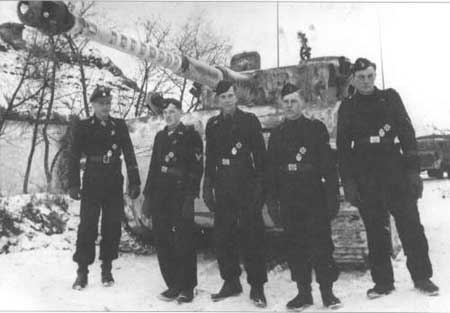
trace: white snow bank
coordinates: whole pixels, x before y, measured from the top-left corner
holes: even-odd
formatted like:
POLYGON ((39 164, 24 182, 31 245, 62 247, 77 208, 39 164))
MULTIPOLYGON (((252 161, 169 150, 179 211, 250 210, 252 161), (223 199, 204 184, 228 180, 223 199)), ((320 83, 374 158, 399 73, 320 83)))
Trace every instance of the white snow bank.
MULTIPOLYGON (((180 306, 175 303, 166 303, 157 299, 157 295, 165 289, 155 255, 143 256, 124 254, 113 264, 113 273, 117 282, 115 286, 106 289, 100 285, 100 271, 98 262, 91 267, 88 288, 82 292, 73 291, 70 286, 75 276, 75 265, 71 260, 71 252, 52 248, 43 249, 4 255, 0 256, 1 279, 0 284, 0 294, 5 301, 0 301, 0 310, 105 310, 172 311, 285 311, 285 303, 297 294, 295 285, 290 279, 290 272, 279 266, 269 273, 269 280, 265 287, 269 306, 264 310, 257 310, 248 299, 249 287, 244 273, 241 278, 245 290, 241 296, 215 303, 210 302, 210 294, 218 290, 222 284, 215 259, 200 254, 198 258, 198 279, 197 294, 193 303, 180 306)), ((373 312, 388 311, 403 312, 407 311, 422 312, 437 312, 447 311, 450 306, 450 268, 448 264, 450 257, 450 242, 446 236, 450 222, 449 204, 450 180, 425 181, 424 197, 419 203, 423 223, 429 240, 430 252, 435 274, 433 280, 441 287, 441 295, 437 297, 427 297, 415 291, 406 268, 404 256, 401 252, 394 262, 394 269, 397 289, 392 295, 375 300, 368 300, 365 295, 366 290, 373 285, 368 272, 347 272, 341 274, 335 286, 335 292, 345 304, 339 311, 368 311, 373 312)), ((314 282, 313 287, 314 305, 305 312, 324 311, 317 286, 314 282)))

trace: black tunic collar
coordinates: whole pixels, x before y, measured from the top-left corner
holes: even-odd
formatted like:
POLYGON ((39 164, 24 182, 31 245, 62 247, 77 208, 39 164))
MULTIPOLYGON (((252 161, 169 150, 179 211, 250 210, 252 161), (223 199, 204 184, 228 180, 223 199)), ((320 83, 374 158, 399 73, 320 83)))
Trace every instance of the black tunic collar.
POLYGON ((164 129, 167 134, 171 133, 170 134, 178 133, 181 134, 185 131, 186 126, 185 128, 185 126, 181 121, 173 131, 169 131, 168 126, 167 127, 166 125, 164 129))
POLYGON ((305 114, 301 114, 297 119, 293 120, 292 120, 285 118, 284 121, 284 126, 288 126, 288 127, 297 125, 301 125, 304 124, 307 119, 304 115, 305 114))
POLYGON ((109 125, 115 126, 115 122, 114 122, 112 117, 110 116, 109 115, 107 120, 105 120, 105 124, 103 125, 101 120, 94 114, 91 118, 91 124, 95 125, 104 126, 111 126, 109 125))
POLYGON ((229 118, 232 120, 235 120, 240 117, 243 113, 243 111, 237 107, 236 107, 235 111, 231 114, 227 116, 227 114, 225 114, 222 110, 221 113, 219 115, 219 119, 223 121, 229 118))

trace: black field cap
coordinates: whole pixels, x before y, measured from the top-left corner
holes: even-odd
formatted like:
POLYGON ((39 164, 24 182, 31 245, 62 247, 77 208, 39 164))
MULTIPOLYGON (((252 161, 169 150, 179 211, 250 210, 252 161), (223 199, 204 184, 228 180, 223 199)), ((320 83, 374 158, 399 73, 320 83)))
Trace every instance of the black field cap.
POLYGON ((233 85, 232 82, 224 80, 221 80, 217 85, 215 91, 217 96, 228 91, 233 85))
POLYGON ((99 85, 97 85, 90 97, 90 101, 92 102, 97 100, 101 98, 106 98, 111 97, 111 88, 99 85))
POLYGON ((300 88, 297 86, 293 84, 288 82, 283 87, 281 91, 281 98, 283 98, 287 95, 298 91, 300 88))
POLYGON ((182 105, 180 101, 176 99, 172 98, 165 98, 163 102, 163 109, 167 108, 170 104, 172 104, 177 108, 180 110, 182 109, 182 105))
POLYGON ((373 69, 376 69, 376 64, 367 59, 363 58, 358 58, 355 62, 352 68, 352 73, 354 73, 361 70, 364 70, 371 66, 375 68, 373 69))

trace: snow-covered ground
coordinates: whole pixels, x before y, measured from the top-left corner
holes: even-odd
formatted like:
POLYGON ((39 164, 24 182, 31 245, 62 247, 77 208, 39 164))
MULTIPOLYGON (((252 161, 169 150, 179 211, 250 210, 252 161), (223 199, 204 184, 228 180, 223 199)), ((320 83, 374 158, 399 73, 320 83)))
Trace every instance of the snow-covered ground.
MULTIPOLYGON (((197 295, 193 303, 180 306, 175 303, 167 303, 160 301, 156 296, 166 288, 161 277, 155 255, 139 256, 132 254, 123 254, 112 266, 117 283, 112 288, 103 288, 100 283, 99 263, 97 262, 91 267, 88 288, 81 292, 71 290, 71 284, 75 276, 75 265, 71 260, 71 251, 57 249, 52 246, 43 249, 0 255, 0 310, 65 310, 91 310, 180 311, 257 311, 248 298, 249 287, 245 282, 245 274, 241 278, 245 290, 241 296, 216 303, 211 303, 210 294, 216 292, 222 283, 215 260, 205 254, 199 254, 197 295)), ((420 202, 421 217, 429 240, 430 252, 435 274, 433 280, 441 287, 441 294, 437 297, 424 296, 415 291, 406 268, 404 256, 401 252, 394 262, 396 285, 396 290, 392 295, 375 300, 367 300, 365 293, 372 284, 369 272, 343 272, 335 286, 335 294, 340 297, 344 304, 340 311, 413 311, 417 312, 432 311, 448 311, 450 307, 450 245, 447 234, 450 217, 450 180, 433 181, 429 180, 425 182, 424 198, 420 202)), ((296 294, 295 284, 290 281, 290 271, 277 267, 269 273, 269 282, 265 285, 268 304, 266 311, 284 311, 285 303, 296 294)), ((315 305, 305 311, 324 311, 316 283, 313 285, 315 305)))

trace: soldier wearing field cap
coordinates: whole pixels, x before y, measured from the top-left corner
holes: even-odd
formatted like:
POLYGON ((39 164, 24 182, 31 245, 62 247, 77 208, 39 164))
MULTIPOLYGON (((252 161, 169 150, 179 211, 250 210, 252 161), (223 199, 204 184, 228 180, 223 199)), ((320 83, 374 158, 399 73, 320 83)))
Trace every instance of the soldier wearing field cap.
POLYGON ((102 260, 101 271, 101 279, 104 286, 110 286, 115 282, 111 273, 112 261, 118 257, 118 250, 121 234, 121 223, 123 216, 123 176, 121 170, 121 155, 124 155, 129 181, 128 192, 130 197, 134 199, 138 197, 140 192, 140 177, 133 147, 125 121, 121 119, 114 118, 109 115, 111 108, 111 89, 104 86, 97 86, 91 96, 90 101, 95 113, 91 118, 80 121, 75 125, 69 165, 69 195, 76 200, 81 200, 80 211, 80 220, 77 237, 76 249, 73 259, 78 264, 77 277, 73 285, 74 289, 80 290, 87 286, 88 280, 88 266, 94 262, 99 217, 102 213, 101 224, 100 260, 102 260), (86 168, 83 175, 82 185, 80 179, 80 160, 82 156, 86 156, 86 168))
POLYGON ((263 286, 267 279, 264 252, 264 226, 262 215, 263 194, 262 189, 266 151, 260 122, 254 114, 242 111, 237 106, 237 99, 234 85, 227 81, 220 81, 215 90, 218 103, 221 110, 220 114, 209 119, 206 126, 206 148, 205 175, 203 189, 203 197, 208 207, 215 212, 214 228, 215 244, 220 273, 224 283, 219 292, 212 295, 212 301, 219 301, 229 297, 239 295, 242 291, 240 280, 241 269, 240 264, 240 253, 244 256, 244 266, 247 273, 247 281, 251 285, 250 298, 257 307, 266 307, 266 301, 263 286))
POLYGON ((329 143, 329 135, 326 126, 320 121, 306 117, 303 113, 305 102, 303 94, 299 88, 291 83, 286 83, 281 91, 282 109, 285 119, 281 125, 272 130, 269 140, 266 176, 268 195, 268 203, 275 203, 279 204, 287 241, 288 263, 293 281, 297 284, 298 294, 286 304, 288 310, 302 310, 313 304, 311 289, 312 275, 312 269, 315 269, 316 279, 319 284, 323 303, 326 308, 336 308, 340 306, 341 302, 333 293, 332 287, 338 276, 338 271, 332 255, 334 248, 331 236, 330 222, 337 214, 339 207, 339 197, 337 165, 329 143))
POLYGON ((407 259, 407 266, 416 289, 428 295, 437 295, 439 289, 430 279, 432 275, 432 268, 428 252, 428 243, 420 220, 417 203, 422 194, 423 185, 420 176, 420 167, 414 128, 398 92, 393 89, 380 90, 374 84, 376 76, 376 64, 364 58, 358 58, 354 64, 352 82, 355 92, 343 101, 338 112, 337 146, 341 179, 343 183, 346 200, 358 207, 366 229, 369 251, 369 260, 372 278, 376 286, 367 291, 367 297, 374 298, 389 294, 394 290, 394 276, 390 257, 391 249, 391 240, 389 228, 389 214, 393 215, 401 242, 407 259))
POLYGON ((191 302, 194 297, 194 289, 197 284, 197 264, 194 239, 194 199, 199 197, 200 182, 203 172, 203 142, 199 133, 191 126, 186 126, 181 122, 182 110, 180 101, 173 99, 166 99, 159 97, 159 105, 166 122, 166 127, 157 133, 154 142, 147 180, 144 190, 145 200, 150 210, 147 214, 152 216, 152 220, 156 249, 161 272, 168 289, 160 294, 159 298, 165 301, 171 301, 175 300, 179 303, 191 302))

